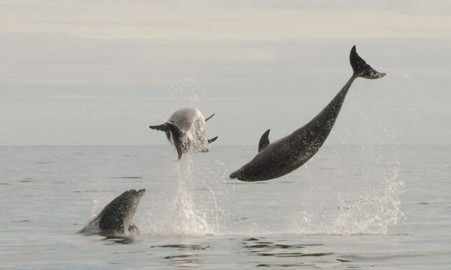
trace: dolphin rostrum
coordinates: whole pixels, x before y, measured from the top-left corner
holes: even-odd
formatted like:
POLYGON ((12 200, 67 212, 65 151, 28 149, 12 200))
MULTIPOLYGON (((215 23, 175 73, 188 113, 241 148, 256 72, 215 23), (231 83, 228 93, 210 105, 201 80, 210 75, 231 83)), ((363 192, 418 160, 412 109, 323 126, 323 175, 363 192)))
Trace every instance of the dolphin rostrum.
POLYGON ((368 79, 377 79, 382 77, 386 74, 378 72, 369 65, 357 54, 355 45, 353 46, 350 53, 350 62, 353 69, 353 73, 351 77, 345 85, 323 110, 314 118, 304 126, 296 130, 291 134, 272 143, 269 142, 269 129, 262 136, 259 143, 259 153, 249 162, 236 171, 230 174, 229 178, 245 181, 261 181, 273 179, 288 174, 301 166, 314 156, 323 144, 332 129, 350 87, 353 82, 356 78, 361 77, 368 79))

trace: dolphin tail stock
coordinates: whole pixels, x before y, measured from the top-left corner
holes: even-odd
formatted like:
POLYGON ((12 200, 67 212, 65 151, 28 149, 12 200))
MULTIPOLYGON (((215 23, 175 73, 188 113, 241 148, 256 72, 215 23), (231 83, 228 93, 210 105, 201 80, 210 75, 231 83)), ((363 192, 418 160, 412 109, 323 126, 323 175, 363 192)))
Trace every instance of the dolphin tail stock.
POLYGON ((358 55, 356 50, 356 46, 354 45, 351 50, 350 55, 350 62, 354 72, 354 76, 358 77, 362 77, 368 79, 376 79, 381 78, 386 75, 386 73, 382 73, 377 71, 374 69, 369 65, 358 55))
POLYGON ((171 122, 167 122, 163 125, 167 125, 166 126, 168 132, 169 130, 172 135, 173 142, 178 154, 178 159, 180 160, 182 156, 183 152, 182 145, 183 144, 182 137, 182 132, 179 128, 178 126, 171 122))
POLYGON ((209 144, 217 140, 218 136, 215 137, 207 140, 207 141, 209 144))
POLYGON ((264 133, 261 137, 259 143, 258 152, 262 151, 265 148, 270 144, 269 137, 270 129, 268 129, 268 130, 264 132, 264 133))
POLYGON ((205 121, 207 121, 213 117, 214 115, 215 117, 215 113, 213 113, 213 114, 205 119, 205 121))

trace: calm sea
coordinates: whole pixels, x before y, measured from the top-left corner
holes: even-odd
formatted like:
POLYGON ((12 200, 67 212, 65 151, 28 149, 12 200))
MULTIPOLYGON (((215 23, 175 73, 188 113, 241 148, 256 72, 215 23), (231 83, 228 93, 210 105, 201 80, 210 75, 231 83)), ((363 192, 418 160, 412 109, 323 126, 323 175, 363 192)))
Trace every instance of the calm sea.
POLYGON ((258 146, 231 146, 213 145, 210 152, 185 156, 177 163, 175 150, 168 146, 72 146, 0 147, 0 269, 272 269, 451 269, 451 146, 395 146, 327 145, 305 166, 282 178, 256 183, 248 183, 228 179, 228 175, 255 155, 258 146), (142 199, 134 220, 142 232, 132 241, 123 241, 95 236, 86 236, 76 233, 111 200, 123 192, 133 188, 146 188, 147 192, 142 199))

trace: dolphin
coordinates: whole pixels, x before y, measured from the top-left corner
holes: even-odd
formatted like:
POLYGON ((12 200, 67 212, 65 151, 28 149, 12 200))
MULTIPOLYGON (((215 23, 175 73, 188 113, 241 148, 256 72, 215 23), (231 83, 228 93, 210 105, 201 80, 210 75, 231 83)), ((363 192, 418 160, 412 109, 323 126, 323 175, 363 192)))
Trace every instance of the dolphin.
POLYGON ((291 134, 274 142, 270 143, 269 138, 269 134, 270 130, 265 131, 260 140, 258 149, 259 153, 249 162, 237 170, 230 174, 229 178, 245 181, 261 181, 268 180, 280 177, 289 173, 300 167, 316 154, 327 138, 334 125, 349 89, 354 80, 359 77, 370 79, 377 79, 385 76, 385 73, 381 73, 375 70, 369 65, 357 54, 355 45, 353 46, 350 53, 350 61, 353 71, 352 76, 340 91, 320 113, 304 126, 296 130, 291 134))
POLYGON ((98 234, 106 236, 116 236, 125 235, 129 233, 134 234, 139 233, 138 228, 131 222, 136 212, 140 200, 145 193, 145 189, 135 190, 134 188, 123 193, 103 208, 103 210, 79 232, 87 235, 98 234))
POLYGON ((174 145, 177 151, 179 161, 183 153, 207 152, 208 150, 207 146, 218 138, 217 136, 211 139, 206 139, 205 123, 215 115, 215 113, 205 119, 202 113, 198 110, 194 108, 184 108, 175 112, 169 117, 168 121, 160 125, 153 126, 149 126, 149 128, 156 130, 164 131, 170 143, 174 145))

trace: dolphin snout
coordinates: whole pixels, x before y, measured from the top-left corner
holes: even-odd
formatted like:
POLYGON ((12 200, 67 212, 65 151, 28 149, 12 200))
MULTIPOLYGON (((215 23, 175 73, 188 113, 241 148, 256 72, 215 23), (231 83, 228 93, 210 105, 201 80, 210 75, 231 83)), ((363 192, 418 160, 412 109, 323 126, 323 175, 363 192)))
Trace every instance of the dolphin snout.
POLYGON ((243 178, 243 176, 241 172, 240 171, 239 169, 238 171, 236 171, 230 174, 229 177, 229 178, 233 179, 237 179, 242 180, 243 178))

